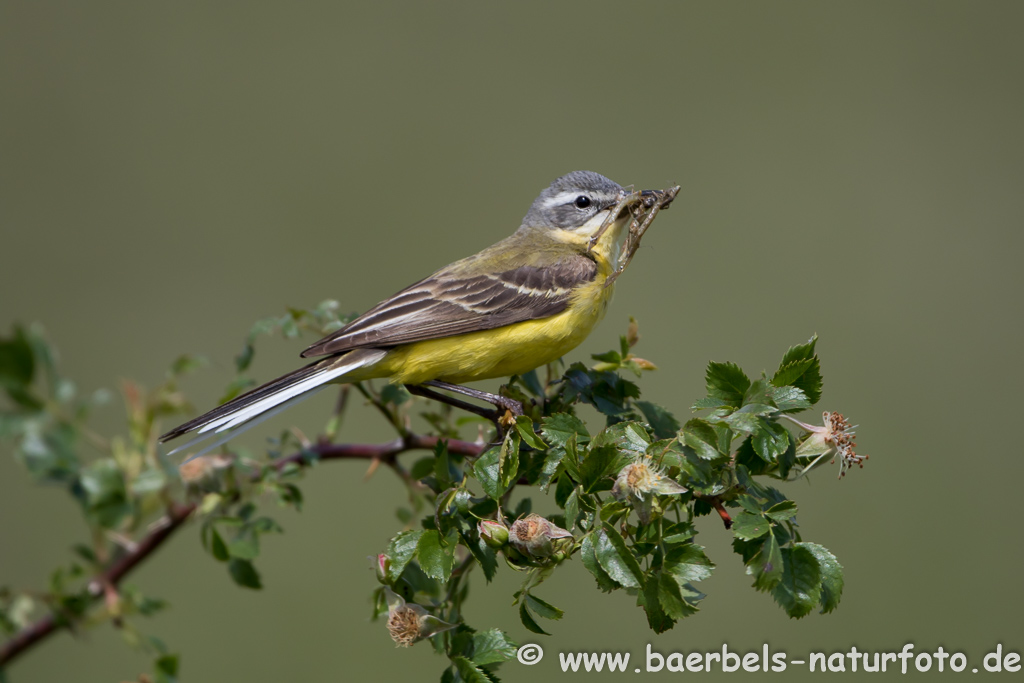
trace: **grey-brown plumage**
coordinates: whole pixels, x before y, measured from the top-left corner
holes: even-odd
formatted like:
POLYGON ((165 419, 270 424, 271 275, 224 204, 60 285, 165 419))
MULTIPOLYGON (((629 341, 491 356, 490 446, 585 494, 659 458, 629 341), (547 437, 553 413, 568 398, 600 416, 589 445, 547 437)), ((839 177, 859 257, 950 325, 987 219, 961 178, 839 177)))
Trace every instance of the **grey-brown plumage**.
POLYGON ((457 268, 448 268, 406 289, 380 304, 339 330, 307 348, 301 355, 309 357, 339 353, 361 347, 385 348, 401 344, 495 328, 523 321, 547 317, 565 310, 574 287, 594 279, 597 269, 596 263, 582 254, 572 254, 545 266, 523 265, 495 274, 480 274, 460 278, 457 268))

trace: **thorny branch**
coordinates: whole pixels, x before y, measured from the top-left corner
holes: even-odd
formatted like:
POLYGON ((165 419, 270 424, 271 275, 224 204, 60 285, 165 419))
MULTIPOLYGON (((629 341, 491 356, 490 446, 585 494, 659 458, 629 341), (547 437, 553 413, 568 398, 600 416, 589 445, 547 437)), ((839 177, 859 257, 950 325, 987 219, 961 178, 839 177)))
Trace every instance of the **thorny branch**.
MULTIPOLYGON (((164 516, 152 525, 149 532, 129 551, 116 558, 88 584, 89 595, 95 600, 101 598, 106 590, 117 587, 122 579, 148 558, 182 527, 196 509, 197 503, 172 503, 164 516)), ((274 465, 280 470, 290 464, 305 466, 314 458, 321 460, 367 459, 393 464, 399 454, 414 450, 432 450, 441 438, 410 434, 385 443, 375 444, 337 444, 325 443, 314 445, 304 450, 276 460, 274 465)), ((51 613, 24 628, 0 646, 0 670, 10 662, 61 629, 72 625, 64 615, 51 613)), ((451 439, 446 441, 449 452, 472 457, 480 455, 487 445, 451 439)))

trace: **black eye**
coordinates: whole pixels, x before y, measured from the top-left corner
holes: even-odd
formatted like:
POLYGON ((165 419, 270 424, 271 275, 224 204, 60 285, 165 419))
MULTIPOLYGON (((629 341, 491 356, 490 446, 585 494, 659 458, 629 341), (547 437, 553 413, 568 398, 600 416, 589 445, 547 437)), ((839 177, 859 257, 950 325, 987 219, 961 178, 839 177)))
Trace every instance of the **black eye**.
POLYGON ((584 209, 588 208, 591 204, 591 199, 585 195, 581 195, 576 198, 574 202, 575 206, 580 209, 584 209))

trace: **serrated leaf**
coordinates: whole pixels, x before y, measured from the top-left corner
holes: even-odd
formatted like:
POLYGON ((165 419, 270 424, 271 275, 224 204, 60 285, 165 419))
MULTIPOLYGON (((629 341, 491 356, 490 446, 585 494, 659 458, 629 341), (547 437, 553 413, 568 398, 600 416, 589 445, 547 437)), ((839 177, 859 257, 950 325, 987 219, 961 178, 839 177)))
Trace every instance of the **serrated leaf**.
POLYGON ((580 419, 573 415, 565 413, 559 413, 551 416, 544 417, 542 421, 542 432, 545 439, 553 445, 564 446, 575 434, 577 443, 589 442, 590 437, 585 425, 580 419))
POLYGON ((474 539, 463 533, 462 536, 463 541, 466 546, 480 565, 487 582, 491 581, 496 573, 497 565, 497 556, 494 550, 478 537, 474 539))
POLYGON ((262 588, 260 577, 253 564, 247 560, 236 558, 232 558, 229 562, 228 567, 230 575, 237 585, 248 588, 258 590, 262 588))
POLYGON ((650 425, 654 433, 655 438, 660 439, 667 439, 675 437, 678 433, 680 429, 680 424, 677 418, 665 408, 652 402, 646 401, 636 401, 635 404, 640 410, 648 424, 650 425))
POLYGON ((603 528, 596 532, 594 547, 596 557, 599 564, 612 579, 624 587, 639 588, 643 582, 643 573, 638 562, 621 537, 610 524, 605 523, 603 528))
POLYGON ((540 474, 537 480, 537 484, 542 492, 546 492, 551 482, 555 475, 559 470, 559 466, 565 456, 565 449, 561 447, 555 447, 548 450, 545 455, 540 474))
POLYGON ((688 421, 683 427, 681 438, 683 443, 691 448, 697 456, 705 460, 713 460, 723 455, 718 449, 718 435, 713 427, 703 419, 695 418, 688 421))
POLYGON ((477 460, 473 467, 474 473, 486 495, 495 500, 499 500, 506 490, 502 485, 500 477, 500 464, 501 448, 493 447, 484 452, 477 460))
POLYGON ((424 530, 417 545, 417 553, 421 569, 428 576, 439 581, 446 582, 450 579, 454 564, 455 551, 458 545, 458 530, 452 529, 445 538, 436 530, 424 530))
POLYGON ((799 545, 793 548, 782 548, 782 555, 784 566, 782 578, 772 591, 773 599, 793 618, 799 618, 807 615, 820 600, 822 585, 821 569, 817 559, 810 549, 804 546, 799 545))
POLYGON ((494 679, 489 674, 486 670, 479 668, 473 663, 467 659, 461 656, 453 656, 451 660, 459 674, 460 679, 465 683, 493 683, 494 679))
POLYGON ((783 560, 778 542, 773 533, 769 535, 761 545, 760 550, 746 563, 746 573, 754 577, 754 589, 761 591, 767 591, 776 586, 783 576, 783 560))
POLYGON ((815 354, 816 335, 805 344, 791 347, 784 357, 779 368, 773 376, 772 383, 777 386, 792 385, 802 390, 812 405, 820 400, 822 383, 819 360, 815 354))
POLYGON ((579 516, 579 505, 578 488, 574 488, 567 499, 564 506, 565 514, 566 530, 571 531, 574 527, 579 516))
POLYGON ((596 490, 605 478, 618 472, 617 465, 619 458, 619 452, 614 445, 609 444, 603 446, 591 447, 582 461, 579 468, 580 478, 584 492, 591 493, 596 490))
POLYGON ((637 603, 643 607, 648 620, 649 627, 656 633, 662 633, 672 628, 676 621, 669 616, 662 607, 659 595, 659 583, 655 574, 645 582, 643 591, 638 592, 637 603))
POLYGON ((562 610, 531 594, 527 593, 524 598, 528 604, 530 609, 540 617, 551 620, 558 620, 562 618, 564 614, 562 610))
POLYGON ((771 387, 769 391, 770 397, 781 412, 798 412, 807 408, 811 407, 811 403, 806 394, 800 388, 793 386, 784 386, 780 387, 771 387))
POLYGON ((697 609, 685 601, 680 591, 680 586, 676 579, 673 575, 660 571, 649 577, 647 581, 656 581, 658 601, 666 615, 675 620, 681 619, 696 613, 697 609))
POLYGON ((520 438, 518 434, 512 431, 509 431, 503 441, 499 456, 499 470, 501 490, 502 496, 516 480, 519 470, 519 456, 520 438))
POLYGON ((597 559, 593 538, 593 534, 587 534, 582 538, 580 556, 584 567, 594 576, 597 581, 599 589, 605 592, 610 592, 617 589, 619 586, 608 574, 601 566, 597 559))
POLYGON ((513 641, 500 629, 494 628, 486 631, 474 633, 472 637, 472 652, 471 661, 478 666, 498 663, 516 658, 517 644, 513 641))
POLYGON ((231 557, 246 560, 254 560, 259 554, 259 545, 257 535, 249 531, 243 531, 243 533, 234 539, 228 544, 227 549, 228 553, 231 557))
POLYGON ((516 428, 524 442, 528 444, 529 446, 538 450, 546 450, 547 444, 534 432, 533 421, 529 416, 522 415, 516 417, 516 428))
POLYGON ((707 397, 719 399, 730 406, 737 407, 742 405, 744 396, 751 383, 749 379, 745 374, 736 364, 729 362, 722 363, 709 362, 706 372, 707 397))
POLYGON ((785 500, 770 507, 764 514, 771 519, 780 522, 793 518, 797 513, 797 504, 791 500, 785 500))
POLYGON ((731 530, 736 537, 745 540, 751 540, 762 536, 769 532, 771 523, 760 514, 756 514, 743 510, 736 515, 733 519, 733 524, 731 530))
POLYGON ((774 462, 780 454, 784 453, 789 446, 789 432, 778 423, 768 422, 762 419, 759 424, 760 429, 753 433, 751 443, 755 452, 767 462, 774 462))
POLYGON ((844 580, 843 569, 837 559, 827 548, 815 543, 802 542, 795 545, 805 548, 811 552, 818 562, 821 573, 821 587, 820 602, 823 614, 833 611, 839 604, 844 586, 844 580))
POLYGON ((526 600, 520 602, 519 612, 521 621, 526 629, 539 635, 550 635, 539 626, 530 613, 527 607, 526 600))
POLYGON ((714 563, 707 557, 702 546, 690 543, 669 549, 664 562, 663 570, 666 574, 671 575, 680 586, 689 582, 700 581, 710 577, 715 567, 714 563))
POLYGON ((390 583, 396 582, 416 552, 419 541, 424 532, 420 530, 410 530, 401 532, 390 541, 386 553, 390 560, 388 572, 388 579, 390 583))

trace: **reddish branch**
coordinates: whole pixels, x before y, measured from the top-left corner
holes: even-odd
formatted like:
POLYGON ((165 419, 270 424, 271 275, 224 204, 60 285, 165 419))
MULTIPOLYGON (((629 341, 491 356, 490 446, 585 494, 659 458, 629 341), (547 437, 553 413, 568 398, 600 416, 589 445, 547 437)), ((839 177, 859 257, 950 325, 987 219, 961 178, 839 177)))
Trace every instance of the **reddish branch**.
MULTIPOLYGON (((89 583, 88 590, 93 599, 98 599, 111 587, 116 588, 123 578, 149 557, 186 522, 198 505, 194 503, 172 503, 167 512, 133 548, 113 561, 89 583)), ((439 441, 438 437, 410 435, 382 444, 319 444, 276 461, 279 470, 291 462, 304 466, 309 463, 311 452, 322 460, 367 459, 393 463, 398 454, 412 450, 432 450, 439 441)), ((51 613, 21 630, 0 646, 0 670, 21 654, 62 628, 70 625, 69 618, 55 613, 51 613)), ((448 452, 468 456, 476 456, 481 454, 487 445, 448 439, 448 452)))

